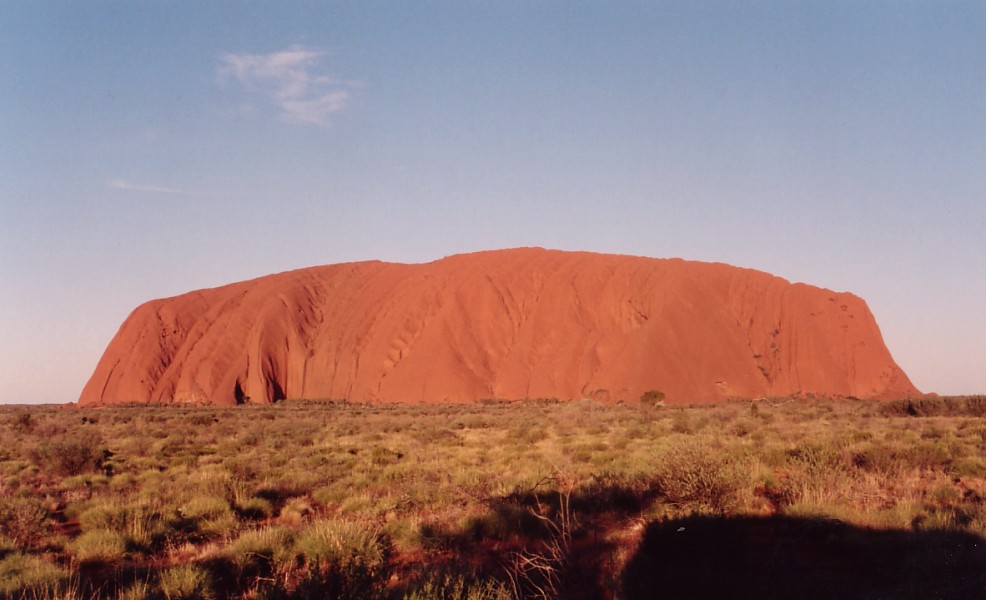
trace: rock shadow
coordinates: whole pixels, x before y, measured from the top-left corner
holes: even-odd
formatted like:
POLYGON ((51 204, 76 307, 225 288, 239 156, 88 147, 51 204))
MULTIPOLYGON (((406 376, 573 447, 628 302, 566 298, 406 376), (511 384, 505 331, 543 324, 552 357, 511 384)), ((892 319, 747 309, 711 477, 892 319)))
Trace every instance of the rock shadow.
POLYGON ((695 516, 649 524, 639 547, 622 572, 623 596, 629 600, 649 598, 755 598, 759 600, 788 598, 809 599, 979 599, 986 598, 986 538, 955 531, 879 530, 857 527, 836 520, 817 518, 695 516))

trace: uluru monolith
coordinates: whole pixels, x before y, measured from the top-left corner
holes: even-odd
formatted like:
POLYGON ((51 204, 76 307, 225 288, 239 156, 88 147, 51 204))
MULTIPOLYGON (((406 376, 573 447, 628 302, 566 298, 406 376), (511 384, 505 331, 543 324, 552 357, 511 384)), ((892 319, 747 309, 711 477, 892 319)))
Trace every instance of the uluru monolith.
POLYGON ((230 405, 294 399, 343 399, 355 402, 469 402, 490 399, 556 398, 566 400, 588 397, 610 402, 639 400, 646 391, 659 390, 669 403, 704 403, 730 399, 805 395, 895 398, 919 393, 894 361, 865 302, 856 296, 789 281, 763 272, 716 263, 524 248, 459 255, 424 264, 361 262, 306 268, 148 302, 131 313, 107 348, 79 399, 79 404, 160 403, 230 405))

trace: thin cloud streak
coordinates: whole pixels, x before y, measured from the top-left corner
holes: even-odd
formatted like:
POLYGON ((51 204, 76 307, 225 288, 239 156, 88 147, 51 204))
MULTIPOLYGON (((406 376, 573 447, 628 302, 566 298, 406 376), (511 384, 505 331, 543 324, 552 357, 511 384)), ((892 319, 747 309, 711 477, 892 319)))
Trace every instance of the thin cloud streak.
POLYGON ((133 183, 120 179, 114 179, 107 183, 108 187, 115 189, 122 190, 143 192, 187 196, 200 196, 201 194, 192 191, 166 187, 133 183))
POLYGON ((249 90, 263 96, 277 108, 282 119, 289 122, 327 127, 331 124, 329 116, 347 107, 350 97, 349 88, 353 85, 316 72, 326 51, 293 46, 287 50, 266 54, 243 54, 227 53, 219 56, 218 74, 221 82, 232 78, 249 90))

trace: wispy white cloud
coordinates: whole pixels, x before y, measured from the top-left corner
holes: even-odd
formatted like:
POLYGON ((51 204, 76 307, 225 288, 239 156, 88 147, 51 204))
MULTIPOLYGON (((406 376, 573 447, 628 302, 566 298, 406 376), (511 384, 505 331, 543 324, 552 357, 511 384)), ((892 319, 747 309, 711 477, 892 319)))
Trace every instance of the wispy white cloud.
POLYGON ((108 187, 115 189, 122 190, 187 196, 197 196, 202 194, 192 191, 159 186, 134 183, 120 179, 114 179, 107 182, 108 187))
POLYGON ((353 83, 341 81, 319 73, 319 63, 326 53, 322 50, 293 46, 286 50, 267 54, 239 54, 229 53, 220 55, 218 73, 220 80, 234 79, 250 91, 260 94, 277 107, 282 118, 290 122, 322 126, 330 125, 330 115, 347 107, 353 83))

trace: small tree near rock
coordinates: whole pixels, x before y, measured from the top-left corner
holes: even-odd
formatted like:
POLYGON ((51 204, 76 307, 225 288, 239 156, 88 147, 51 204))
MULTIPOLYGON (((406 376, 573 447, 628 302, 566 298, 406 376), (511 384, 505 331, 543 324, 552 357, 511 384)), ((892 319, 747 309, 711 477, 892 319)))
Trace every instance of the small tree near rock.
POLYGON ((665 395, 662 391, 656 390, 648 390, 642 394, 640 400, 641 404, 648 406, 657 407, 664 406, 665 399, 665 395))

